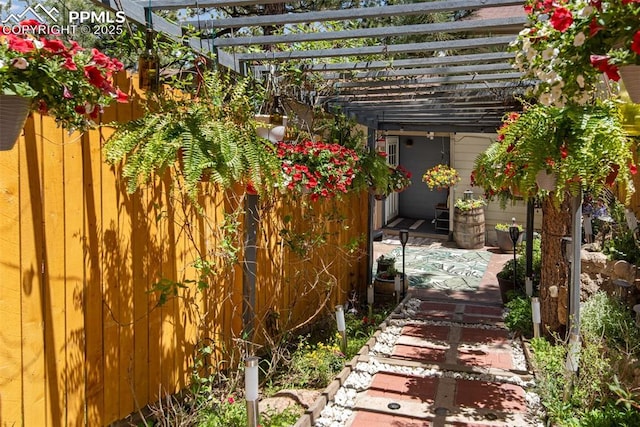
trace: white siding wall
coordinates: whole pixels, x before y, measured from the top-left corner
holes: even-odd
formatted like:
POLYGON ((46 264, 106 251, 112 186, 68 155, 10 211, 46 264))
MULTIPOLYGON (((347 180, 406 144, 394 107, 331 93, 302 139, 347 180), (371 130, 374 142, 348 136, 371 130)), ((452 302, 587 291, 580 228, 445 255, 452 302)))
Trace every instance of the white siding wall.
MULTIPOLYGON (((476 157, 488 147, 496 138, 497 134, 456 133, 451 135, 451 165, 459 172, 461 179, 460 183, 453 188, 452 203, 457 199, 463 197, 463 192, 467 190, 473 190, 475 199, 483 197, 482 188, 470 186, 470 176, 476 157)), ((498 201, 491 201, 485 208, 485 215, 486 245, 496 245, 496 236, 494 228, 497 223, 511 223, 511 218, 515 217, 519 224, 526 225, 526 204, 520 200, 513 205, 508 204, 505 209, 501 209, 498 201)), ((534 229, 539 230, 541 226, 542 214, 541 209, 535 209, 534 229)))

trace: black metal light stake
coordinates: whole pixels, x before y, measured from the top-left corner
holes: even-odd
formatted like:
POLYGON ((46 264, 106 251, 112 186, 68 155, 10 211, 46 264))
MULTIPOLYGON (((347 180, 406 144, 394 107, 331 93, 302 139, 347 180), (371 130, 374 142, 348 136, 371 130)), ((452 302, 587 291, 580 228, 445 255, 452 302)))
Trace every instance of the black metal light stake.
POLYGON ((402 296, 404 300, 405 294, 405 282, 407 278, 405 270, 405 248, 408 241, 409 236, 409 232, 406 228, 402 230, 400 230, 399 235, 400 241, 402 245, 402 296))
POLYGON ((512 224, 509 228, 509 232, 513 245, 513 258, 514 262, 513 269, 513 286, 514 292, 516 289, 516 272, 517 268, 516 253, 516 245, 519 238, 520 232, 519 228, 516 223, 515 218, 512 218, 512 224))

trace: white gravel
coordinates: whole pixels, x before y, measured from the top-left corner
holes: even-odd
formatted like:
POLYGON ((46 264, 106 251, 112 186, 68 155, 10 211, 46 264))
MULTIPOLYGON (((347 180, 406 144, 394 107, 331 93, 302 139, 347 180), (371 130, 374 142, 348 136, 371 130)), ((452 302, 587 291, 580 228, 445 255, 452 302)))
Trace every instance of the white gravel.
MULTIPOLYGON (((419 377, 438 377, 507 383, 522 386, 525 390, 525 398, 529 408, 527 418, 532 426, 543 425, 538 419, 542 409, 538 395, 531 391, 535 384, 535 380, 524 380, 518 375, 503 376, 499 375, 467 373, 454 371, 444 371, 434 368, 412 367, 400 365, 393 365, 380 362, 376 357, 386 357, 391 356, 393 348, 401 335, 402 328, 408 324, 418 324, 471 327, 485 329, 502 329, 494 325, 486 324, 461 324, 457 322, 416 319, 411 318, 417 314, 421 301, 417 299, 409 299, 401 308, 400 312, 404 314, 405 319, 392 319, 388 321, 388 325, 378 336, 374 345, 369 352, 370 358, 368 362, 359 362, 354 369, 346 379, 344 384, 337 392, 333 400, 326 405, 315 425, 319 427, 343 427, 353 413, 352 408, 355 402, 358 392, 366 390, 370 385, 375 374, 379 372, 399 373, 419 377)), ((526 359, 520 341, 512 338, 513 369, 527 371, 526 359)))

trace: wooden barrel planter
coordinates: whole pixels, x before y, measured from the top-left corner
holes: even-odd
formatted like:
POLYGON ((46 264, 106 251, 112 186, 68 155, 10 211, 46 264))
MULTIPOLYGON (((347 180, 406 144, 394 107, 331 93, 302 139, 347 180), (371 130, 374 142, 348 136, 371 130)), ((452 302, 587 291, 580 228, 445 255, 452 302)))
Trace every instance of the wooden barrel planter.
MULTIPOLYGON (((395 282, 394 278, 383 278, 376 275, 374 283, 374 301, 388 301, 395 298, 395 282)), ((404 293, 406 294, 408 287, 408 281, 405 277, 404 284, 404 293)), ((402 277, 403 275, 401 272, 400 274, 402 277)))
POLYGON ((468 210, 461 210, 456 208, 454 213, 453 230, 453 234, 454 240, 459 248, 466 249, 478 249, 484 247, 485 241, 485 224, 484 209, 481 207, 468 210))

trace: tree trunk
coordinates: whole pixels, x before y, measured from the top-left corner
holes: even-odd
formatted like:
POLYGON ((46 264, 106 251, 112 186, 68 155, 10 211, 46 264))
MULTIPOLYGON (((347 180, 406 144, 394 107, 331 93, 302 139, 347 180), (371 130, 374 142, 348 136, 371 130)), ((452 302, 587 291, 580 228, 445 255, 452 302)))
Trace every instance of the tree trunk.
POLYGON ((543 219, 542 224, 542 259, 540 289, 541 319, 544 334, 548 337, 554 332, 561 333, 566 323, 568 272, 568 264, 564 258, 562 250, 562 237, 570 235, 571 217, 571 196, 567 194, 563 202, 558 209, 556 196, 553 194, 544 200, 542 206, 543 219), (558 297, 551 297, 550 288, 555 286, 558 291, 558 297))

